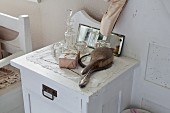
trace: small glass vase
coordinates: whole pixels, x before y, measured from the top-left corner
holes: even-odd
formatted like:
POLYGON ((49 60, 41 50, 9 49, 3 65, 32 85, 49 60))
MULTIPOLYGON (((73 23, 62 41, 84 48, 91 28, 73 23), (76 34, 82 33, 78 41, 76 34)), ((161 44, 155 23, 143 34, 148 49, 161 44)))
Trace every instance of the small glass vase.
POLYGON ((82 54, 86 53, 87 49, 87 43, 84 41, 77 41, 75 45, 76 50, 82 54))
POLYGON ((72 10, 68 9, 70 10, 67 10, 67 14, 66 27, 66 31, 64 35, 65 35, 65 39, 66 49, 73 49, 76 42, 76 34, 73 30, 72 23, 73 21, 71 19, 72 14, 72 10))
POLYGON ((54 58, 58 64, 59 61, 59 56, 63 53, 64 49, 64 44, 61 40, 60 42, 54 43, 51 47, 51 53, 54 58))
POLYGON ((73 49, 76 42, 76 36, 75 32, 71 31, 70 32, 69 30, 65 32, 65 39, 66 49, 73 49))

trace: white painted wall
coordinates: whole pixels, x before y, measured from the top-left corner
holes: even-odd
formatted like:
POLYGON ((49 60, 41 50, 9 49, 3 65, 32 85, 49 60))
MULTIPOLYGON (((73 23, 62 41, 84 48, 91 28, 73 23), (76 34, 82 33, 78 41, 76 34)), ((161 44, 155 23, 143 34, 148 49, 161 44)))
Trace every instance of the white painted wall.
MULTIPOLYGON (((153 43, 158 45, 161 46, 165 46, 167 51, 169 50, 170 52, 170 1, 168 0, 129 0, 129 1, 121 17, 116 26, 115 31, 121 32, 122 33, 126 35, 126 37, 124 49, 123 54, 127 56, 132 57, 139 60, 141 65, 139 67, 135 72, 132 100, 132 105, 145 108, 150 110, 156 113, 170 113, 170 91, 169 89, 164 87, 159 84, 156 84, 152 82, 146 81, 145 72, 147 61, 149 43, 153 43), (155 107, 159 107, 159 109, 157 108, 155 107)), ((153 63, 148 65, 152 65, 152 67, 156 65, 160 67, 159 71, 161 72, 162 70, 170 68, 165 66, 169 65, 166 63, 163 65, 159 66, 160 64, 153 63)), ((170 57, 161 54, 161 57, 160 62, 163 62, 163 58, 170 57)), ((163 77, 163 73, 155 72, 163 77)), ((169 77, 167 77, 167 80, 170 80, 170 73, 168 73, 169 77)), ((161 51, 165 51, 162 48, 161 51)))
MULTIPOLYGON (((133 92, 132 99, 132 105, 145 108, 155 112, 156 113, 170 113, 170 110, 167 109, 170 108, 170 91, 169 89, 156 84, 145 80, 145 72, 147 61, 149 43, 156 43, 157 45, 164 46, 170 48, 170 0, 127 0, 129 1, 118 22, 116 25, 115 31, 126 35, 125 46, 124 45, 123 55, 124 55, 137 59, 141 62, 139 67, 135 72, 133 92)), ((65 13, 66 9, 70 8, 76 11, 81 9, 85 9, 88 13, 100 21, 103 12, 107 9, 108 3, 103 2, 103 0, 44 0, 39 4, 34 3, 23 0, 0 0, 0 12, 2 12, 16 16, 23 14, 30 14, 33 43, 33 48, 36 49, 62 39, 64 38, 65 24, 65 13)))
POLYGON ((40 2, 39 4, 25 0, 0 0, 0 12, 6 13, 9 14, 13 16, 17 16, 23 14, 28 14, 30 17, 31 23, 31 27, 33 43, 33 48, 34 50, 39 48, 50 44, 60 40, 64 38, 64 32, 66 28, 65 22, 66 16, 66 10, 69 9, 73 9, 75 13, 76 12, 81 9, 85 10, 91 15, 97 19, 100 20, 102 16, 102 12, 103 14, 107 9, 108 3, 106 3, 102 0, 53 0, 41 0, 41 4, 40 2))

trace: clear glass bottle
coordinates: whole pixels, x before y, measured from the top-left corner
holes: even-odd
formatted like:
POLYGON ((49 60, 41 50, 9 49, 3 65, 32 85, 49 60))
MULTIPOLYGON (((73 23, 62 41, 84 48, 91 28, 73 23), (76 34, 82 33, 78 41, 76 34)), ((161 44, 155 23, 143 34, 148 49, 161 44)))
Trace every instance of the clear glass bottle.
POLYGON ((66 31, 64 35, 65 35, 65 39, 66 49, 73 49, 76 41, 76 35, 74 31, 73 30, 71 17, 72 15, 72 11, 70 8, 68 11, 67 9, 67 13, 66 26, 66 31))

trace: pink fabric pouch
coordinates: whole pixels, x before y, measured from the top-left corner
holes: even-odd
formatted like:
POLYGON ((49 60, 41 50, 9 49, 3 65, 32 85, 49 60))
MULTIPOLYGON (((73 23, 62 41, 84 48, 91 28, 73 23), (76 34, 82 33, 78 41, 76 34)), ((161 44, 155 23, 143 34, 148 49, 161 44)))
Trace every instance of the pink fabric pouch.
POLYGON ((59 67, 62 68, 75 69, 77 67, 78 63, 78 59, 80 55, 80 53, 75 54, 77 53, 63 53, 65 54, 61 54, 59 58, 59 67))

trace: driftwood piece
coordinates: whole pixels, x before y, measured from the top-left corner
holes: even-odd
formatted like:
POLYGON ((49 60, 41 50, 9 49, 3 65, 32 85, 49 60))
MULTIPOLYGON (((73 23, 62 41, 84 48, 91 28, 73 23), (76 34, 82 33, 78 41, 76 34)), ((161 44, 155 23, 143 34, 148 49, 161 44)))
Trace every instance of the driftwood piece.
MULTIPOLYGON (((85 87, 88 83, 93 72, 95 72, 101 70, 106 69, 110 67, 111 67, 114 57, 113 54, 113 49, 105 47, 99 47, 92 51, 90 55, 91 55, 91 59, 89 64, 83 69, 82 74, 84 75, 81 80, 80 79, 79 85, 81 88, 85 87)), ((82 64, 84 63, 80 62, 82 60, 80 59, 79 61, 80 65, 84 66, 82 64)))
POLYGON ((102 20, 101 21, 100 33, 105 36, 109 36, 111 33, 116 23, 119 16, 122 11, 125 4, 126 4, 127 0, 104 0, 108 2, 110 1, 110 5, 107 11, 103 16, 102 20))

